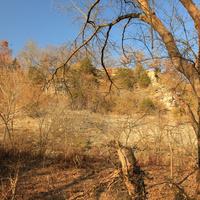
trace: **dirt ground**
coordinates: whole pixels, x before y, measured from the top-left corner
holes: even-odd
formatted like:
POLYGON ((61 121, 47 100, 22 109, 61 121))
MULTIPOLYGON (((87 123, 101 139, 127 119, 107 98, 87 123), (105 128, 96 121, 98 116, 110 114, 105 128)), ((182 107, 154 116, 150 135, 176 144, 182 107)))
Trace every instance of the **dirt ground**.
MULTIPOLYGON (((135 120, 123 118, 104 116, 79 112, 68 113, 60 118, 56 116, 53 124, 48 118, 44 124, 42 131, 39 133, 39 119, 24 119, 16 123, 22 126, 16 126, 15 133, 13 140, 17 141, 15 145, 15 149, 7 146, 3 146, 3 135, 1 135, 0 152, 0 200, 88 200, 130 200, 129 196, 120 172, 120 165, 119 160, 116 154, 116 149, 111 148, 107 143, 121 134, 121 137, 127 136, 129 140, 134 141, 138 150, 136 154, 139 164, 145 172, 145 182, 148 199, 153 200, 170 200, 175 199, 174 194, 180 190, 186 192, 190 197, 194 197, 196 185, 194 168, 195 164, 195 149, 189 148, 195 146, 186 132, 190 133, 190 128, 186 129, 184 125, 171 133, 170 140, 164 140, 167 132, 163 132, 155 126, 150 118, 135 123, 135 120), (170 155, 173 156, 173 174, 170 165, 170 155), (43 136, 48 136, 48 143, 43 140, 43 136), (130 125, 135 128, 124 130, 124 127, 129 127, 130 125), (170 154, 169 147, 169 143, 173 151, 173 154, 170 154), (68 131, 67 135, 63 134, 68 131), (180 187, 177 191, 177 186, 180 187)), ((3 134, 3 127, 1 131, 3 134)))
MULTIPOLYGON (((120 166, 118 161, 112 162, 107 155, 98 156, 77 154, 72 157, 64 158, 62 155, 55 158, 50 158, 31 154, 30 152, 19 152, 5 151, 1 148, 1 155, 0 178, 1 182, 0 193, 0 199, 5 200, 9 199, 22 200, 73 200, 78 199, 86 200, 130 200, 122 179, 116 172, 119 172, 120 166)), ((164 166, 160 165, 156 166, 151 165, 147 166, 142 166, 142 167, 146 174, 145 180, 146 188, 148 195, 148 199, 153 200, 170 200, 174 199, 174 189, 169 183, 169 166, 164 166)), ((195 189, 195 175, 192 168, 186 170, 176 169, 176 173, 174 173, 174 178, 175 182, 178 182, 186 177, 190 175, 181 185, 190 196, 194 195, 195 189)))

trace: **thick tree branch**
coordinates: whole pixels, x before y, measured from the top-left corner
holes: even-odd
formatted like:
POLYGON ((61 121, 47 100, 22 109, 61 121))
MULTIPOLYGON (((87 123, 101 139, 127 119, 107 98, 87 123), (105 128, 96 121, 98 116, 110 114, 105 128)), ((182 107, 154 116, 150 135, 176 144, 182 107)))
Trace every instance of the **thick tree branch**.
POLYGON ((188 12, 190 16, 191 16, 195 24, 195 26, 198 32, 199 30, 200 32, 199 27, 200 29, 200 10, 195 4, 192 0, 180 0, 180 1, 185 8, 188 12))
POLYGON ((195 25, 196 31, 197 29, 198 36, 199 50, 197 59, 196 68, 198 72, 199 80, 199 84, 200 82, 200 10, 192 0, 180 0, 180 1, 185 8, 186 9, 193 20, 195 25))

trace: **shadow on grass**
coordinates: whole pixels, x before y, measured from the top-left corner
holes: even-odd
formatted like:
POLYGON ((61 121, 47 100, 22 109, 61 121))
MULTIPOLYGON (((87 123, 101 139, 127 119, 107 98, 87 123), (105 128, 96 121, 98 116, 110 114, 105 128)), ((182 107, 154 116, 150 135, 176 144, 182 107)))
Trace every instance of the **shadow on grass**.
POLYGON ((66 195, 70 196, 70 190, 75 187, 81 188, 82 183, 90 179, 95 179, 98 172, 107 168, 112 167, 111 162, 110 164, 106 155, 92 154, 87 153, 78 149, 67 156, 63 153, 55 156, 50 156, 42 154, 38 154, 34 149, 30 149, 20 150, 16 148, 5 148, 0 145, 0 179, 3 185, 9 188, 9 177, 15 177, 16 170, 19 165, 19 179, 16 200, 20 199, 27 200, 32 200, 36 199, 47 200, 54 199, 59 200, 66 199, 66 195), (46 178, 51 177, 52 173, 55 182, 53 188, 48 188, 46 184, 46 178), (73 177, 73 170, 75 173, 78 177, 73 177), (66 193, 67 189, 69 191, 66 193))
POLYGON ((64 199, 62 200, 66 199, 65 192, 65 190, 74 186, 77 184, 79 184, 84 181, 88 179, 95 178, 93 177, 94 173, 95 172, 91 172, 91 173, 84 175, 83 175, 79 177, 74 180, 73 180, 67 184, 57 188, 50 190, 49 190, 45 192, 40 192, 34 195, 30 198, 28 199, 30 200, 41 199, 46 200, 50 199, 49 200, 55 199, 59 200, 64 199))
POLYGON ((91 156, 81 151, 74 152, 68 155, 61 154, 54 156, 54 157, 42 154, 35 153, 31 149, 23 150, 23 151, 16 148, 5 148, 0 145, 0 178, 3 178, 12 175, 15 171, 17 165, 20 165, 21 171, 26 172, 34 168, 41 168, 48 167, 52 165, 57 165, 57 167, 66 168, 64 169, 70 168, 74 168, 86 169, 90 168, 91 169, 95 167, 95 164, 99 165, 100 164, 105 166, 109 166, 110 165, 107 158, 102 156, 91 156))

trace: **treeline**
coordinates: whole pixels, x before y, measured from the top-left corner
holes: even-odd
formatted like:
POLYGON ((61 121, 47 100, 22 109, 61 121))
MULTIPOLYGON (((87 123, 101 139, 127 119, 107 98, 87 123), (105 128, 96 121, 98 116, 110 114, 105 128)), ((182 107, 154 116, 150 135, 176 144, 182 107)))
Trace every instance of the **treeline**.
MULTIPOLYGON (((33 98, 30 102, 24 102, 23 108, 25 107, 30 116, 40 116, 45 105, 50 103, 55 96, 63 101, 69 109, 78 110, 86 109, 94 112, 107 113, 111 112, 119 114, 126 114, 140 112, 147 112, 154 113, 161 105, 152 98, 150 97, 151 89, 151 80, 145 68, 141 62, 137 62, 134 67, 128 68, 121 67, 117 68, 108 67, 109 76, 110 76, 114 83, 111 91, 109 91, 110 83, 104 70, 93 61, 92 58, 80 52, 65 68, 56 69, 60 67, 64 62, 70 51, 66 46, 56 47, 39 48, 35 43, 31 42, 30 41, 20 53, 16 59, 12 59, 11 65, 5 62, 1 62, 3 73, 1 73, 1 84, 11 85, 15 83, 16 88, 18 84, 22 87, 19 97, 24 100, 23 96, 28 95, 30 99, 33 98), (11 79, 6 78, 11 76, 18 77, 11 79), (13 67, 13 63, 17 66, 18 67, 13 67), (15 80, 13 83, 7 83, 9 82, 15 80)), ((11 94, 15 90, 10 86, 11 94)), ((1 89, 2 96, 5 96, 2 91, 1 89)))

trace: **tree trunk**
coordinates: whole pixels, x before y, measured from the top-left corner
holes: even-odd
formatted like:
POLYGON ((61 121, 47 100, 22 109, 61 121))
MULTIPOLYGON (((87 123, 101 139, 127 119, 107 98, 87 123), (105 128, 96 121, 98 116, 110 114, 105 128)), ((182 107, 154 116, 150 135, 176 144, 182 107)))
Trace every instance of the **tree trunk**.
POLYGON ((121 163, 122 171, 124 182, 128 191, 130 197, 134 200, 146 200, 147 198, 147 194, 145 190, 144 177, 144 173, 141 169, 136 160, 133 149, 129 147, 125 147, 118 143, 118 153, 119 159, 121 163))
POLYGON ((197 136, 197 157, 198 161, 197 159, 197 165, 198 169, 197 170, 196 181, 197 183, 196 196, 200 196, 200 134, 198 135, 197 136))
POLYGON ((198 136, 197 139, 197 158, 198 156, 197 164, 199 170, 200 168, 200 136, 198 136))

